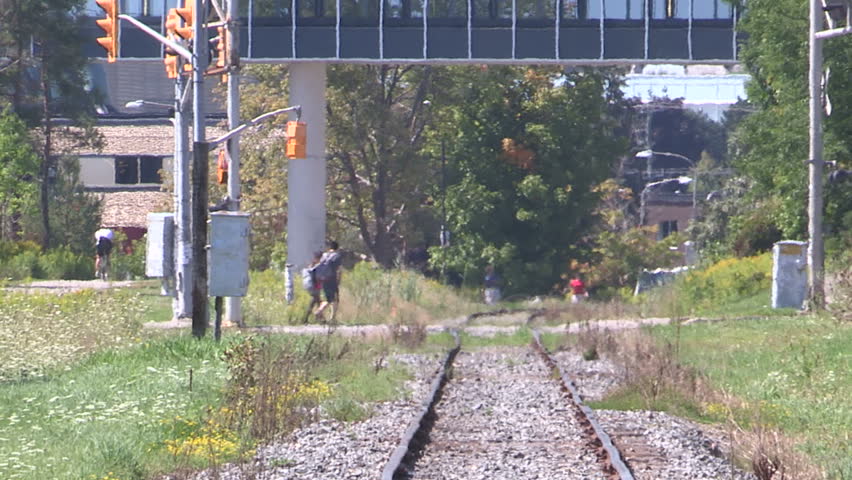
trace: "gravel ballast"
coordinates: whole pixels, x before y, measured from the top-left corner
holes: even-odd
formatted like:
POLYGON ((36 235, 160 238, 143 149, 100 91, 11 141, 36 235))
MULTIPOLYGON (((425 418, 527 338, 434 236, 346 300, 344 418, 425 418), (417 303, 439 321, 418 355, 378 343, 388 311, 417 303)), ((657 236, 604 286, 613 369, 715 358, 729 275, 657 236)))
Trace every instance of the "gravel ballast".
MULTIPOLYGON (((595 457, 575 434, 576 426, 568 401, 539 357, 526 347, 489 347, 471 351, 463 349, 457 358, 444 396, 436 409, 437 419, 428 444, 410 475, 415 479, 605 479, 595 457)), ((259 448, 251 461, 239 466, 230 465, 198 473, 195 479, 377 479, 408 425, 419 411, 442 355, 406 355, 391 356, 388 361, 406 365, 414 376, 403 399, 371 406, 372 415, 365 421, 346 423, 325 419, 297 430, 282 439, 259 448)), ((638 480, 665 479, 669 480, 718 479, 752 480, 754 476, 732 468, 726 457, 725 438, 714 437, 698 424, 657 412, 595 411, 602 428, 639 431, 665 460, 649 469, 634 472, 638 480)), ((565 372, 573 378, 583 397, 588 400, 597 399, 618 386, 622 376, 621 369, 606 360, 585 361, 577 352, 560 352, 554 356, 565 372)))

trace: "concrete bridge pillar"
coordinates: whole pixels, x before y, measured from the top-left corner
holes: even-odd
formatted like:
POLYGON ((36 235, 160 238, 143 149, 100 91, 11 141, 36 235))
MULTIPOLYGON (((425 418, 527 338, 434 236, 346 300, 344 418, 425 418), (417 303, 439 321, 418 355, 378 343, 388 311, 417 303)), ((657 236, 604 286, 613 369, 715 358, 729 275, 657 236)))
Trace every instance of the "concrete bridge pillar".
MULTIPOLYGON (((301 121, 307 123, 307 158, 289 160, 288 182, 287 261, 297 269, 304 267, 311 261, 313 251, 324 250, 326 227, 326 138, 326 64, 319 62, 314 63, 294 63, 289 65, 290 105, 301 105, 302 112, 301 121)), ((295 121, 295 114, 291 114, 290 119, 295 121)))

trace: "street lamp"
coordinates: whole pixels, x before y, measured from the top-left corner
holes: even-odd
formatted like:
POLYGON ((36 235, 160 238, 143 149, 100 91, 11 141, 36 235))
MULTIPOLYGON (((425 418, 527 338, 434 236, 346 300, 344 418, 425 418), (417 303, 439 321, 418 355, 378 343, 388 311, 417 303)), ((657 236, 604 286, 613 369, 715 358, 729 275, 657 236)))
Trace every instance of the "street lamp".
POLYGON ((647 159, 648 163, 648 171, 651 172, 651 160, 656 155, 660 155, 673 157, 681 159, 689 163, 692 168, 695 179, 692 186, 692 216, 694 220, 696 215, 697 195, 697 182, 698 172, 694 161, 683 155, 671 152, 663 152, 647 149, 636 153, 635 157, 640 158, 647 159))
POLYGON ((172 108, 175 106, 172 104, 168 104, 157 102, 140 99, 130 101, 125 104, 125 107, 129 109, 137 109, 147 105, 155 106, 159 106, 168 108, 172 108))
MULTIPOLYGON (((446 162, 445 139, 442 133, 440 141, 441 143, 441 221, 439 236, 439 243, 441 247, 445 247, 449 246, 450 240, 450 233, 447 228, 446 199, 446 162)), ((428 100, 423 100, 422 105, 427 107, 431 106, 431 101, 427 99, 428 100)))
POLYGON ((179 93, 183 88, 183 79, 179 77, 176 84, 176 101, 173 105, 140 99, 125 103, 126 108, 134 109, 149 105, 168 108, 173 116, 171 120, 174 127, 174 144, 173 169, 175 234, 174 253, 175 292, 173 306, 173 319, 192 316, 192 290, 193 278, 192 230, 189 192, 190 188, 189 178, 190 166, 189 152, 187 147, 188 135, 188 113, 179 93))

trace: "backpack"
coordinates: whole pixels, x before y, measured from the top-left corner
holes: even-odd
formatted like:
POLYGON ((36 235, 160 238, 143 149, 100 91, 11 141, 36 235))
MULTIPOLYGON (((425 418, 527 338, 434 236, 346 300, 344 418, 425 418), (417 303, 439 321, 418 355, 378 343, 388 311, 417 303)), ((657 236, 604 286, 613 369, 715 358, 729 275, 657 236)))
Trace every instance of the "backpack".
POLYGON ((334 270, 329 263, 321 262, 313 268, 314 275, 315 274, 317 279, 321 281, 326 281, 332 279, 334 276, 334 270))
POLYGON ((315 289, 314 269, 310 268, 304 268, 301 273, 302 277, 302 285, 305 290, 311 291, 315 289))

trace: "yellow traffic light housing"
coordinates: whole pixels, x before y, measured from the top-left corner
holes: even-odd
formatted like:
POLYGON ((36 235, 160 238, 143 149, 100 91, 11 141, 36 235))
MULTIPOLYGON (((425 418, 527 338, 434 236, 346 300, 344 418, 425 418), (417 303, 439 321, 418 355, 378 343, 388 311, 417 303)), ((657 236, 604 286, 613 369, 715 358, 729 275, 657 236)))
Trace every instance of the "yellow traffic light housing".
POLYGON ((286 156, 291 159, 302 159, 306 158, 306 122, 288 121, 286 125, 286 134, 287 138, 286 149, 286 156))
POLYGON ((105 12, 105 18, 96 20, 97 25, 105 32, 105 36, 97 38, 97 42, 107 51, 107 61, 111 63, 115 62, 118 55, 119 45, 119 30, 118 7, 118 0, 96 0, 97 5, 105 12))
POLYGON ((163 61, 164 62, 167 78, 172 79, 176 79, 178 75, 178 56, 167 52, 163 61))
POLYGON ((229 47, 228 42, 228 31, 223 27, 217 27, 218 34, 218 38, 216 46, 217 52, 218 52, 216 64, 217 67, 226 67, 228 62, 227 61, 228 51, 229 47))
POLYGON ((182 18, 184 23, 183 27, 176 29, 176 33, 182 38, 187 40, 192 38, 193 32, 194 0, 185 0, 183 7, 173 9, 182 18))

